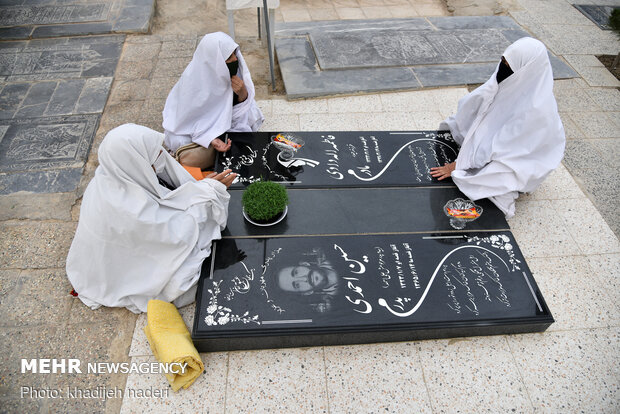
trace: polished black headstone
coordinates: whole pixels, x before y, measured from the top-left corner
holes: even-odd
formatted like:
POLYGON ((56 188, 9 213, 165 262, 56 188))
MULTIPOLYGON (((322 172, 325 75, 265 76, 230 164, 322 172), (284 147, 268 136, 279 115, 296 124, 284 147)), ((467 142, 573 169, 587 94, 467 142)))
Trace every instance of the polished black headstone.
POLYGON ((226 136, 232 140, 232 147, 225 155, 218 155, 216 170, 220 171, 229 168, 240 174, 238 181, 230 188, 238 188, 260 179, 281 182, 291 186, 303 188, 336 187, 428 186, 452 184, 451 180, 438 181, 430 176, 430 168, 454 161, 458 153, 458 147, 449 132, 427 131, 405 132, 352 132, 292 132, 305 141, 305 145, 295 153, 293 160, 284 161, 279 157, 280 151, 270 140, 279 132, 230 133, 226 136))
POLYGON ((445 213, 445 206, 453 200, 468 198, 455 187, 399 187, 397 188, 352 188, 330 189, 292 189, 288 191, 289 203, 287 216, 278 224, 268 227, 258 227, 247 222, 242 215, 241 190, 230 191, 231 197, 229 204, 228 234, 233 237, 254 236, 338 234, 354 234, 414 232, 504 230, 509 228, 504 215, 496 206, 487 199, 476 201, 480 214, 478 218, 455 223, 455 219, 445 213), (454 227, 460 223, 463 227, 454 227))
POLYGON ((332 345, 543 331, 553 322, 552 316, 510 232, 484 232, 475 234, 411 234, 225 239, 214 243, 214 260, 204 263, 192 337, 199 351, 332 345))

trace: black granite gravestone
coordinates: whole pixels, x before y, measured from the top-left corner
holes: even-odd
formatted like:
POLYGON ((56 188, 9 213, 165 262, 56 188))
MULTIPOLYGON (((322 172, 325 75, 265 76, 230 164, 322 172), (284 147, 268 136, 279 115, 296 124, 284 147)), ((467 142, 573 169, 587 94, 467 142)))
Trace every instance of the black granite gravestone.
POLYGON ((542 331, 552 323, 553 319, 510 232, 486 232, 474 234, 417 234, 224 239, 214 244, 214 261, 207 264, 210 277, 201 279, 192 339, 199 351, 331 345, 409 340, 468 335, 479 335, 542 331))
POLYGON ((241 175, 232 188, 237 188, 260 179, 276 181, 292 186, 305 188, 334 187, 422 186, 451 184, 450 180, 440 182, 430 177, 429 168, 453 161, 458 153, 458 148, 449 132, 426 131, 406 132, 292 132, 306 143, 289 159, 283 159, 280 149, 271 141, 279 132, 230 133, 226 136, 232 140, 232 148, 224 155, 218 157, 216 169, 220 171, 229 168, 241 175))
POLYGON ((240 173, 241 182, 231 187, 228 226, 221 240, 214 243, 211 258, 205 262, 198 288, 196 316, 191 337, 200 351, 331 345, 542 331, 554 321, 500 210, 488 200, 469 201, 452 183, 434 181, 427 172, 432 166, 455 160, 458 147, 447 132, 301 132, 295 134, 306 142, 291 159, 304 165, 286 166, 279 157, 280 149, 270 141, 275 133, 229 134, 233 144, 230 152, 218 160, 217 171, 229 168, 240 173), (289 186, 289 215, 274 227, 254 227, 241 218, 241 186, 261 178, 283 182, 289 186))
POLYGON ((503 213, 487 199, 476 201, 480 215, 476 218, 464 219, 460 227, 454 217, 446 214, 446 206, 458 199, 467 199, 456 187, 424 187, 406 188, 393 188, 302 189, 292 189, 288 191, 289 203, 287 216, 279 223, 270 227, 256 227, 242 218, 241 190, 230 191, 229 216, 227 227, 229 234, 234 237, 257 236, 336 234, 358 234, 412 232, 505 230, 509 228, 503 213))

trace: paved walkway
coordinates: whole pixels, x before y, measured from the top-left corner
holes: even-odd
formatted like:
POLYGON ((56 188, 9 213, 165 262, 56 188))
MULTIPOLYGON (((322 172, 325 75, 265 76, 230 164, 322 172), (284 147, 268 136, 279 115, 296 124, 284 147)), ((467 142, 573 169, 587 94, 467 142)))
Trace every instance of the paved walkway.
MULTIPOLYGON (((114 75, 64 77, 58 72, 43 79, 9 79, 2 75, 0 96, 8 85, 28 83, 30 89, 1 97, 0 110, 14 111, 4 117, 27 131, 21 113, 34 113, 38 119, 69 117, 75 125, 92 115, 100 116, 80 181, 66 190, 53 189, 59 180, 50 179, 47 193, 8 192, 0 197, 0 411, 14 412, 268 412, 429 412, 480 411, 619 412, 619 311, 620 243, 600 214, 620 233, 614 208, 618 201, 618 114, 620 110, 618 83, 592 55, 618 52, 618 42, 609 31, 605 33, 564 0, 500 0, 512 19, 546 43, 552 53, 572 67, 581 77, 556 82, 555 92, 569 139, 564 165, 554 172, 537 192, 518 201, 516 217, 509 224, 557 321, 546 333, 372 345, 202 354, 207 373, 190 389, 163 399, 20 399, 21 386, 56 388, 72 387, 167 388, 163 377, 146 375, 46 375, 18 373, 20 358, 78 358, 85 362, 120 362, 152 360, 141 332, 144 321, 123 309, 90 310, 66 293, 71 289, 64 272, 64 262, 77 222, 81 194, 97 166, 96 150, 106 132, 120 124, 133 121, 159 130, 165 97, 189 60, 202 33, 228 29, 223 1, 160 0, 151 35, 125 35, 114 75), (51 87, 62 90, 71 78, 70 97, 90 92, 97 83, 110 88, 92 96, 109 95, 102 113, 95 98, 57 106, 51 87), (82 109, 92 102, 94 109, 82 109)), ((264 130, 375 129, 432 129, 452 111, 467 89, 460 87, 361 96, 285 101, 281 82, 275 95, 270 93, 267 57, 256 38, 256 21, 253 9, 236 12, 237 38, 252 69, 261 105, 267 117, 264 130)), ((275 18, 281 22, 447 16, 445 5, 439 0, 333 0, 317 1, 283 0, 275 18)), ((30 159, 34 169, 11 169, 8 159, 0 166, 7 175, 76 168, 86 159, 80 155, 48 168, 30 159)), ((67 126, 40 129, 51 136, 65 130, 64 148, 77 149, 82 126, 67 126)), ((75 42, 64 39, 19 41, 31 47, 49 42, 75 42)), ((88 36, 89 42, 118 35, 88 36)), ((20 56, 64 56, 50 52, 20 56)), ((191 307, 181 310, 187 319, 193 314, 191 307)), ((2 41, 0 53, 12 54, 2 41)), ((41 180, 23 181, 35 188, 41 180)), ((89 55, 92 47, 84 45, 82 54, 89 55)), ((0 60, 0 69, 5 67, 10 58, 0 60)))

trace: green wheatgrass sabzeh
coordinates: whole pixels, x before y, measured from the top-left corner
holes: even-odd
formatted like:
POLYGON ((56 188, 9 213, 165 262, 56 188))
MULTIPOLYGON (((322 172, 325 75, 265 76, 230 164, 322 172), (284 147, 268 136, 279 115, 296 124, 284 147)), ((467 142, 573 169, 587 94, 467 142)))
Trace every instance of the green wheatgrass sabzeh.
POLYGON ((253 220, 262 221, 267 221, 274 218, 283 212, 288 202, 288 198, 286 189, 283 185, 270 181, 256 181, 247 187, 242 196, 242 204, 245 211, 253 220))

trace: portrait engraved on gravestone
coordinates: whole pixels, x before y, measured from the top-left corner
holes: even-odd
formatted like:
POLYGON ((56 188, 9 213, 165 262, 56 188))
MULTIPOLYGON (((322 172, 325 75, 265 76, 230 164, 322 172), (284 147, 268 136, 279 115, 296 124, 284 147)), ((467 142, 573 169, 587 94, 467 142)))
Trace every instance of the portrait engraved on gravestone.
POLYGON ((203 320, 210 330, 226 330, 225 326, 234 322, 234 329, 267 329, 288 326, 312 327, 367 326, 390 324, 461 321, 532 317, 548 313, 539 300, 534 281, 509 233, 497 232, 492 234, 444 235, 418 234, 402 235, 334 236, 299 238, 235 239, 244 253, 239 261, 223 269, 215 269, 212 279, 206 281, 207 296, 202 296, 203 320))
POLYGON ((340 279, 331 262, 327 257, 324 251, 319 247, 315 247, 310 251, 302 253, 300 258, 294 263, 281 267, 272 273, 273 286, 280 290, 284 295, 288 295, 303 303, 315 311, 321 313, 329 311, 331 307, 331 303, 338 291, 340 279))

